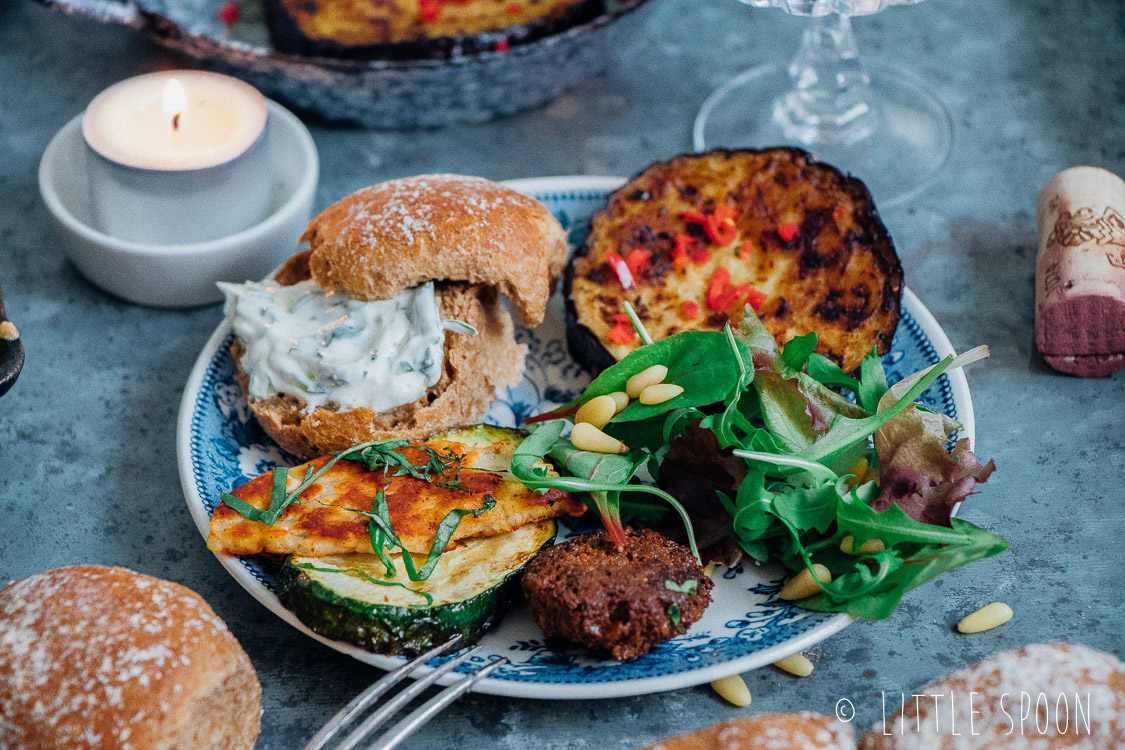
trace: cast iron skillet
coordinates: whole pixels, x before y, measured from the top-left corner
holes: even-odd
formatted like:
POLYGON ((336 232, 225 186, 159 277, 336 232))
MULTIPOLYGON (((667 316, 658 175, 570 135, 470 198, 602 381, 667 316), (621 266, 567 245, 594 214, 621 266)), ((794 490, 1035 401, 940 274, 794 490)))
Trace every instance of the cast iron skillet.
MULTIPOLYGON (((0 396, 4 395, 16 381, 24 362, 24 350, 20 338, 10 341, 0 338, 0 396)), ((2 288, 0 291, 0 322, 7 321, 3 301, 2 288)))

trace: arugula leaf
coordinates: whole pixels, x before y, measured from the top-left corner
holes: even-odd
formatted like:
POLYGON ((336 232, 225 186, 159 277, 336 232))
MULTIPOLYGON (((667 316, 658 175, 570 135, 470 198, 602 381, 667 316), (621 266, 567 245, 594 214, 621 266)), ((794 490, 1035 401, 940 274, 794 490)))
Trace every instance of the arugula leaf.
POLYGON ((824 591, 813 598, 798 602, 799 607, 816 611, 837 611, 868 619, 884 619, 893 612, 904 594, 943 573, 966 564, 998 554, 1009 547, 1008 542, 971 523, 955 518, 952 522, 954 531, 960 535, 961 543, 950 545, 925 544, 904 560, 893 550, 886 550, 867 557, 876 561, 878 567, 874 572, 863 562, 855 562, 853 570, 823 585, 824 591))
POLYGON ((369 519, 369 533, 372 545, 387 571, 387 578, 394 577, 394 567, 386 553, 386 548, 396 548, 402 551, 401 557, 409 579, 416 582, 428 579, 432 573, 464 516, 471 515, 475 518, 496 507, 496 499, 491 495, 485 495, 485 501, 480 508, 474 510, 457 508, 451 509, 443 518, 439 524, 424 563, 420 569, 416 567, 412 555, 405 547, 391 525, 386 498, 382 491, 377 491, 373 504, 373 512, 368 512, 356 509, 349 509, 369 519))
POLYGON ((787 342, 782 349, 780 361, 786 374, 795 374, 804 370, 807 362, 817 344, 817 336, 815 332, 811 332, 802 336, 795 337, 787 342))
POLYGON ((693 594, 697 591, 698 585, 698 581, 695 579, 689 579, 683 583, 679 584, 672 580, 665 580, 664 585, 667 590, 688 594, 693 594))
POLYGON ((699 556, 690 518, 681 504, 672 496, 657 487, 629 482, 639 465, 628 467, 619 462, 602 463, 609 454, 589 454, 592 458, 579 458, 576 454, 589 452, 578 451, 569 440, 562 439, 561 435, 568 423, 564 420, 552 420, 540 424, 515 450, 510 466, 513 476, 528 488, 534 490, 559 489, 575 492, 604 492, 609 493, 632 492, 649 494, 660 498, 676 511, 684 525, 692 553, 698 560, 699 556), (557 451, 558 455, 567 456, 566 462, 582 466, 597 474, 594 478, 574 476, 551 476, 544 461, 545 456, 557 451))
POLYGON ((848 375, 835 363, 825 356, 814 352, 809 357, 807 363, 807 371, 808 375, 823 385, 830 387, 842 387, 854 392, 859 391, 859 381, 855 378, 848 375))
POLYGON ((871 352, 864 356, 861 361, 860 374, 860 380, 856 392, 857 400, 862 407, 870 412, 878 411, 881 399, 888 390, 887 382, 881 359, 873 348, 871 352))

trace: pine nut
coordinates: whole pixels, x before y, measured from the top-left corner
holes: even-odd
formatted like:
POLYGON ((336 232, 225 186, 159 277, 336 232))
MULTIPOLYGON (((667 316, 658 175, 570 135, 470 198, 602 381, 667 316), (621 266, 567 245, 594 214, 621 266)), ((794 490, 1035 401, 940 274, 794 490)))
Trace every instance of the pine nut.
POLYGON ((957 625, 958 631, 964 634, 969 634, 983 632, 1005 624, 1013 618, 1013 611, 1008 605, 1002 602, 994 602, 963 618, 957 625))
POLYGON ((710 683, 712 688, 723 698, 734 705, 740 707, 745 707, 751 705, 752 697, 746 684, 740 675, 736 674, 710 683))
POLYGON ((0 322, 0 339, 11 341, 16 341, 19 337, 19 331, 13 323, 9 321, 0 322))
POLYGON ((821 592, 821 588, 817 582, 828 583, 833 579, 830 572, 824 565, 816 564, 812 566, 816 573, 816 581, 807 568, 802 570, 789 581, 782 590, 779 595, 781 599, 791 601, 805 599, 821 592))
POLYGON ((575 423, 588 423, 601 430, 613 417, 617 412, 615 399, 609 395, 603 395, 594 398, 581 405, 575 415, 575 423))
POLYGON ((854 552, 854 539, 850 534, 841 541, 840 550, 846 554, 858 554, 863 555, 885 550, 885 546, 882 540, 875 538, 867 540, 860 546, 858 552, 854 552))
POLYGON ((710 563, 705 566, 703 570, 704 574, 707 578, 711 578, 714 573, 715 569, 715 563, 710 563))
POLYGON ((601 453, 623 453, 627 451, 626 446, 620 441, 606 434, 592 424, 581 422, 576 424, 571 434, 571 442, 580 450, 601 453))
POLYGON ((874 538, 865 541, 859 548, 859 554, 869 554, 885 550, 885 546, 881 539, 874 538))
POLYGON ((608 394, 608 395, 614 399, 616 406, 616 412, 619 413, 627 407, 629 403, 629 397, 627 393, 623 391, 618 391, 608 394))
POLYGON ((648 405, 653 405, 663 403, 672 399, 678 396, 684 392, 684 388, 680 386, 672 384, 661 383, 646 387, 641 393, 638 400, 643 404, 648 405))
POLYGON ((814 667, 811 661, 802 654, 798 652, 784 658, 773 663, 774 666, 784 671, 799 677, 806 677, 813 671, 814 667))
POLYGON ((654 365, 628 378, 626 385, 626 392, 629 398, 637 398, 645 388, 661 383, 667 377, 668 371, 667 367, 660 365, 654 365))

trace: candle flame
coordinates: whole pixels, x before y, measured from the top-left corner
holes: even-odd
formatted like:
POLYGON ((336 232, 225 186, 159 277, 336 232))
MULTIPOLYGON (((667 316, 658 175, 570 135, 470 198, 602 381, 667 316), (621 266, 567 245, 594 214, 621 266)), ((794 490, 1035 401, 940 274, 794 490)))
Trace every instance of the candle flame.
POLYGON ((163 107, 165 114, 172 119, 173 129, 178 129, 180 117, 187 107, 187 95, 182 85, 176 78, 171 78, 166 82, 163 93, 163 107))

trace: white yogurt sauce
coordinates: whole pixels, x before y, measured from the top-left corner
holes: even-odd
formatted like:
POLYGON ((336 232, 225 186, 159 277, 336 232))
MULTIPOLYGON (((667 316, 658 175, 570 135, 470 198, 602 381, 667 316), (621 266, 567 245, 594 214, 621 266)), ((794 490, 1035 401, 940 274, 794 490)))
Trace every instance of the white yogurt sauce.
POLYGON ((440 379, 444 357, 444 330, 432 282, 408 289, 394 299, 370 302, 357 301, 342 293, 324 289, 311 280, 286 287, 274 282, 219 283, 227 298, 225 314, 246 350, 241 359, 241 369, 249 375, 249 394, 255 400, 288 393, 305 401, 305 413, 329 405, 342 409, 367 408, 379 413, 415 401, 440 379))

